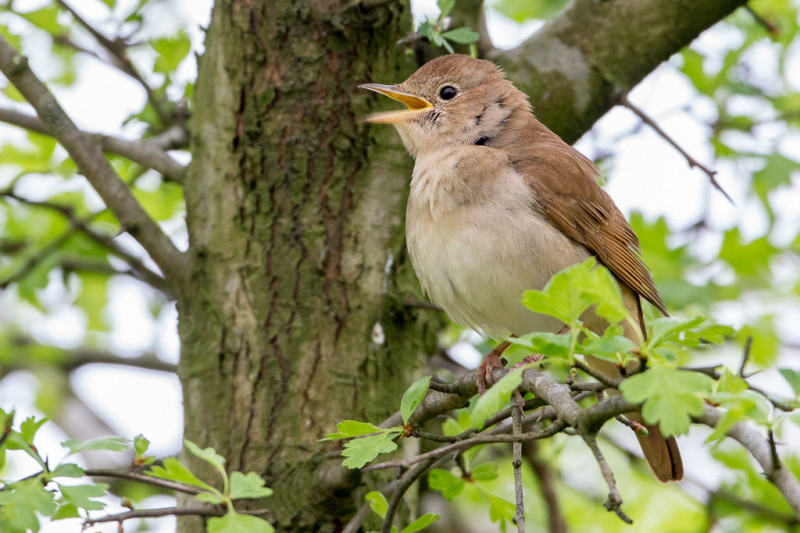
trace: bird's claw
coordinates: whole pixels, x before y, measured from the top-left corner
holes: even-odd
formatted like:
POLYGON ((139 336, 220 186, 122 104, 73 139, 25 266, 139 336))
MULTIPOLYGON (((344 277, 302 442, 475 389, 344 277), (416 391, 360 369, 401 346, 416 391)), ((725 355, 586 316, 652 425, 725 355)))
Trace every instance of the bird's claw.
POLYGON ((494 382, 493 373, 495 369, 500 368, 504 366, 501 360, 501 352, 499 353, 494 349, 486 355, 476 371, 476 382, 480 396, 483 395, 487 389, 487 383, 490 387, 494 382))

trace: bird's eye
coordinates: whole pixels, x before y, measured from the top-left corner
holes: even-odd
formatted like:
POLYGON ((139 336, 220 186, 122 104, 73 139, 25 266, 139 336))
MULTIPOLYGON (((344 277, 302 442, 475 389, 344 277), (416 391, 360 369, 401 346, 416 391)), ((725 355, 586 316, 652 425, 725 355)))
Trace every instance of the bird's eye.
POLYGON ((452 86, 448 85, 441 88, 439 92, 440 98, 444 100, 449 100, 455 97, 458 92, 456 88, 452 86))

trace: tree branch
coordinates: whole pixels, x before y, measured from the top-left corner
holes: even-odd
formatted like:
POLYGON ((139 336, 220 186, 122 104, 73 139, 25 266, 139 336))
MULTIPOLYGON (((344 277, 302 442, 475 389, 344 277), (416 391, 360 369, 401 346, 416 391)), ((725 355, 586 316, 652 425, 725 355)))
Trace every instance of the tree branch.
MULTIPOLYGON (((139 518, 153 518, 169 516, 186 516, 191 515, 207 517, 217 517, 222 516, 228 512, 225 508, 219 506, 208 505, 191 507, 174 507, 151 509, 138 509, 116 514, 95 518, 86 519, 83 526, 91 526, 99 523, 120 522, 127 520, 139 518)), ((256 516, 271 515, 270 509, 260 509, 258 510, 237 510, 236 513, 256 516)))
MULTIPOLYGON (((182 183, 185 167, 168 155, 164 150, 186 145, 186 135, 182 128, 173 127, 157 137, 133 141, 110 135, 95 133, 81 132, 93 139, 106 151, 125 157, 138 164, 156 171, 163 175, 165 179, 178 183, 182 183)), ((45 135, 52 135, 47 127, 38 117, 0 106, 0 121, 45 135)))
POLYGON ((26 265, 14 274, 1 282, 0 286, 5 286, 20 279, 45 258, 59 249, 74 232, 79 231, 96 243, 108 249, 115 256, 125 261, 131 268, 131 273, 119 272, 123 274, 128 274, 162 292, 168 297, 174 299, 175 295, 174 287, 160 275, 147 267, 141 259, 128 251, 114 240, 113 236, 103 234, 96 231, 89 226, 89 222, 100 213, 95 213, 84 219, 77 216, 71 207, 47 201, 34 201, 17 195, 11 190, 7 189, 0 191, 0 195, 34 207, 38 207, 58 212, 68 220, 71 226, 71 230, 52 242, 30 259, 26 265))
MULTIPOLYGON (((160 360, 155 354, 146 353, 136 357, 123 357, 111 352, 90 348, 79 348, 71 350, 59 349, 64 354, 64 358, 58 362, 58 366, 69 372, 80 367, 91 364, 102 364, 117 365, 172 373, 176 372, 176 365, 160 360)), ((17 337, 12 340, 12 346, 19 347, 27 347, 39 345, 34 339, 24 337, 17 337)), ((25 356, 19 364, 12 361, 4 361, 4 366, 26 368, 38 361, 25 356)))
POLYGON ((602 475, 608 486, 609 490, 609 494, 604 506, 608 511, 612 511, 624 522, 631 525, 634 521, 624 513, 621 508, 622 502, 613 474, 607 462, 602 454, 596 441, 595 435, 581 435, 584 441, 592 452, 600 468, 602 475))
POLYGON ((498 61, 518 87, 529 95, 539 119, 560 135, 566 142, 573 143, 615 104, 619 90, 629 90, 673 54, 688 44, 702 32, 744 4, 746 0, 718 0, 684 3, 659 0, 574 0, 520 46, 511 50, 493 50, 488 57, 498 61))
POLYGON ((717 171, 711 169, 697 160, 686 151, 653 120, 642 110, 629 101, 625 92, 619 94, 619 103, 630 110, 640 118, 643 122, 649 126, 661 137, 681 154, 686 160, 690 168, 698 168, 707 175, 712 185, 726 198, 733 204, 733 200, 722 187, 716 179, 717 171))
MULTIPOLYGON (((514 522, 517 527, 518 533, 525 533, 524 497, 522 475, 522 443, 518 441, 512 443, 512 463, 514 475, 515 499, 515 513, 514 522)), ((521 410, 512 407, 511 415, 512 417, 512 435, 519 437, 522 433, 521 410)))
POLYGON ((75 161, 79 168, 120 222, 125 230, 141 243, 168 279, 175 281, 184 281, 188 275, 188 257, 178 250, 169 238, 147 214, 110 165, 99 146, 92 143, 72 122, 49 91, 30 69, 26 59, 13 48, 4 38, 0 37, 0 69, 34 108, 39 117, 75 161))
POLYGON ((141 85, 145 91, 148 100, 164 123, 169 123, 170 117, 163 107, 163 103, 157 96, 152 88, 140 74, 131 61, 127 54, 127 43, 122 39, 118 37, 112 40, 108 38, 85 19, 63 0, 55 1, 72 16, 76 22, 89 32, 92 36, 109 55, 108 63, 133 79, 141 85))
MULTIPOLYGON (((774 456, 772 447, 769 442, 757 429, 743 423, 738 423, 725 433, 746 448, 761 466, 766 476, 781 492, 797 516, 800 517, 800 482, 794 475, 778 458, 774 456)), ((715 427, 722 415, 721 411, 709 405, 705 405, 703 415, 698 418, 699 421, 711 427, 715 427)))

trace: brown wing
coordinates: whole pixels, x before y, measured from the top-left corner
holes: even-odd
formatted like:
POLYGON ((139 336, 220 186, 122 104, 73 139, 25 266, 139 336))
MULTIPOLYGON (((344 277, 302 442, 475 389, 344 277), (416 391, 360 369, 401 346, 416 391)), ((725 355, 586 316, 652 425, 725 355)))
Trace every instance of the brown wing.
POLYGON ((582 244, 591 252, 622 282, 655 305, 664 315, 668 314, 650 273, 641 256, 640 244, 636 235, 609 195, 600 187, 596 180, 600 173, 596 166, 578 151, 565 143, 555 134, 533 119, 535 124, 527 123, 526 135, 519 136, 506 145, 515 169, 527 180, 537 199, 542 210, 552 223, 574 240, 582 244), (524 146, 510 146, 517 143, 524 143, 524 146))

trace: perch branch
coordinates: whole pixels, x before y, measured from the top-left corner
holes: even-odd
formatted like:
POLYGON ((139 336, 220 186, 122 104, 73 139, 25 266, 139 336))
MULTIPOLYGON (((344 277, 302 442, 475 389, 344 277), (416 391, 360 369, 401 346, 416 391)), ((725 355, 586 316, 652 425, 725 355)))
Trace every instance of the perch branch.
MULTIPOLYGON (((523 492, 522 469, 522 444, 519 440, 512 443, 512 463, 514 474, 515 500, 515 505, 516 511, 514 521, 517 527, 518 533, 525 533, 524 497, 523 492)), ((512 417, 512 435, 518 437, 522 434, 521 410, 512 407, 511 415, 512 417)))

